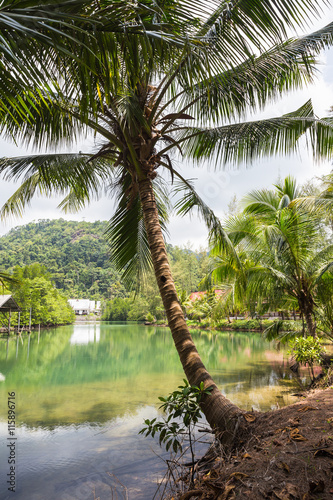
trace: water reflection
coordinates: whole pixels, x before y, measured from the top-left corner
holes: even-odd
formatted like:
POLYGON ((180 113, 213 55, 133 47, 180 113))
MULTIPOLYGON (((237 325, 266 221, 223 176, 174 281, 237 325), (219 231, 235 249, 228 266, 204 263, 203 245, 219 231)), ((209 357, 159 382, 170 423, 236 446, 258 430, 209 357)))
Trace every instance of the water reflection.
MULTIPOLYGON (((115 487, 114 473, 131 489, 130 499, 148 499, 147 490, 155 486, 158 469, 165 467, 151 454, 150 445, 160 452, 156 444, 137 435, 144 419, 157 415, 158 396, 168 394, 182 382, 183 372, 168 329, 121 324, 81 324, 43 331, 18 338, 0 339, 0 371, 3 377, 0 382, 0 401, 7 401, 7 392, 15 391, 17 398, 17 422, 20 451, 19 486, 14 500, 45 500, 93 499, 92 486, 96 486, 96 496, 110 500, 110 488, 115 487)), ((289 373, 283 363, 283 354, 277 352, 257 334, 229 333, 218 335, 212 333, 194 332, 195 341, 204 362, 224 394, 243 408, 269 409, 289 402, 288 390, 291 382, 289 373)), ((3 452, 7 436, 7 408, 0 404, 0 445, 3 452)), ((6 457, 1 453, 0 458, 1 475, 6 473, 6 457)), ((7 489, 3 485, 0 489, 0 499, 7 499, 7 489)))
POLYGON ((70 339, 70 344, 87 344, 90 342, 99 342, 100 338, 100 324, 87 324, 85 325, 81 325, 80 324, 81 328, 76 328, 73 333, 70 339))

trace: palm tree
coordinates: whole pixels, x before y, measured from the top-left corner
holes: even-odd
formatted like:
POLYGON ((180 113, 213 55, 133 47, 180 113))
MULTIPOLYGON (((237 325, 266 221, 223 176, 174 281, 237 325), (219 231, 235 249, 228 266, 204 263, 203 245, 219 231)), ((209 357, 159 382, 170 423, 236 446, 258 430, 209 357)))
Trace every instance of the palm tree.
POLYGON ((185 373, 191 385, 198 385, 203 381, 206 387, 212 387, 212 394, 203 401, 203 409, 210 425, 223 431, 223 440, 234 439, 236 429, 244 425, 243 412, 222 395, 204 366, 190 335, 172 278, 163 236, 166 221, 168 200, 161 172, 165 171, 183 198, 176 206, 178 214, 182 215, 198 208, 210 230, 224 238, 224 246, 231 246, 219 222, 207 205, 198 197, 190 181, 186 180, 175 167, 171 153, 180 150, 184 156, 197 159, 215 156, 217 164, 238 160, 251 160, 262 156, 296 149, 299 136, 309 133, 317 156, 325 156, 332 151, 331 119, 317 120, 310 103, 290 114, 277 118, 238 123, 247 111, 260 109, 275 96, 312 80, 316 53, 332 43, 333 25, 303 38, 285 40, 287 28, 293 28, 306 20, 307 15, 315 13, 318 7, 307 0, 280 0, 275 2, 240 1, 234 4, 224 1, 185 0, 181 4, 175 1, 147 3, 145 19, 153 24, 168 25, 175 35, 172 41, 123 30, 123 34, 103 33, 97 38, 93 71, 88 82, 79 80, 79 64, 68 65, 66 82, 59 81, 55 91, 48 89, 49 103, 43 99, 43 87, 36 88, 39 99, 21 93, 16 97, 25 104, 30 120, 24 120, 17 112, 14 105, 2 120, 2 131, 37 147, 52 146, 57 153, 1 160, 0 170, 6 179, 21 180, 21 186, 2 208, 2 215, 20 214, 35 194, 61 194, 65 196, 61 206, 65 211, 78 209, 105 190, 117 199, 117 208, 111 219, 107 235, 115 265, 124 270, 124 279, 131 282, 133 275, 153 265, 168 321, 185 373), (78 134, 92 131, 99 137, 100 147, 92 154, 58 154, 61 143, 73 143, 78 134), (78 94, 77 82, 81 83, 78 94))
POLYGON ((196 319, 200 323, 202 319, 206 318, 210 318, 213 310, 217 303, 217 302, 214 290, 212 293, 205 293, 188 301, 187 312, 191 319, 196 319))
POLYGON ((293 202, 302 195, 293 178, 287 177, 284 182, 276 185, 274 190, 259 190, 251 192, 243 200, 245 207, 242 214, 230 218, 225 225, 229 238, 240 251, 238 262, 226 255, 221 257, 221 262, 215 270, 215 280, 233 276, 236 281, 241 283, 244 294, 252 301, 266 300, 270 308, 281 306, 286 309, 294 307, 298 308, 306 322, 309 334, 316 337, 316 297, 319 290, 323 293, 322 289, 328 273, 333 268, 333 245, 326 243, 322 229, 322 214, 314 211, 310 212, 300 205, 293 202))

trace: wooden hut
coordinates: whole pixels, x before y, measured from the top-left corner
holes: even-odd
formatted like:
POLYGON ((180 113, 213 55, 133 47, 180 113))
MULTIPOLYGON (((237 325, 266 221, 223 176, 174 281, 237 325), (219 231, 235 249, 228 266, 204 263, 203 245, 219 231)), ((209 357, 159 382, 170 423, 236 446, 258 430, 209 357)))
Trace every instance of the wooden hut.
POLYGON ((8 334, 10 333, 11 323, 11 316, 12 312, 19 312, 22 310, 21 309, 11 295, 0 295, 0 311, 1 315, 7 319, 8 326, 6 326, 6 330, 8 327, 8 334))

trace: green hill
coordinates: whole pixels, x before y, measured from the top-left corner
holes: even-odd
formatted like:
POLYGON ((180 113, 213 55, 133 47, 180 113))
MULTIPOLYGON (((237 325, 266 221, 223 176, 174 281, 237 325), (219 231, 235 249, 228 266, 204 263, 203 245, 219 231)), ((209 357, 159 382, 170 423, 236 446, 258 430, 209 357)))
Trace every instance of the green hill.
POLYGON ((99 298, 107 297, 110 292, 111 286, 115 288, 121 296, 125 291, 120 282, 120 274, 116 272, 111 263, 107 245, 104 239, 103 234, 107 223, 98 221, 93 223, 87 222, 66 221, 62 219, 57 220, 40 220, 36 223, 30 223, 24 226, 19 226, 0 238, 0 268, 10 271, 16 266, 24 266, 37 262, 46 266, 57 288, 63 289, 67 296, 78 297, 86 296, 99 298))
MULTIPOLYGON (((57 288, 63 290, 67 297, 78 298, 84 297, 97 300, 128 296, 128 292, 121 282, 121 274, 115 270, 110 258, 108 247, 103 235, 106 228, 107 221, 88 222, 66 221, 62 219, 55 220, 43 220, 16 227, 0 238, 0 269, 11 271, 17 266, 26 266, 37 262, 45 266, 57 288)), ((168 252, 173 272, 177 285, 188 293, 195 291, 200 280, 206 271, 207 257, 206 252, 196 253, 189 249, 183 249, 168 245, 168 252)))

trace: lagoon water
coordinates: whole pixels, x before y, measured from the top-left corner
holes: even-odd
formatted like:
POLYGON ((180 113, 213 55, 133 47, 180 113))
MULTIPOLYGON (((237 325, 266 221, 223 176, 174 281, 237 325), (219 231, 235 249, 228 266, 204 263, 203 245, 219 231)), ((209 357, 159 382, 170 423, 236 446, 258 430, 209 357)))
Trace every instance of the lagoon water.
MULTIPOLYGON (((135 324, 80 323, 73 325, 34 333, 20 337, 0 338, 0 500, 31 500, 109 500, 113 498, 135 500, 148 500, 153 498, 157 483, 164 476, 164 462, 156 456, 168 457, 154 440, 138 434, 145 418, 152 418, 158 415, 158 396, 165 396, 182 383, 183 372, 168 328, 148 327, 135 324), (7 420, 8 392, 15 392, 15 493, 8 491, 7 475, 10 471, 8 461, 12 439, 9 434, 7 420)), ((293 398, 289 395, 292 382, 281 353, 255 333, 230 333, 216 334, 200 332, 192 334, 205 364, 223 393, 244 409, 266 410, 291 403, 293 398)))

